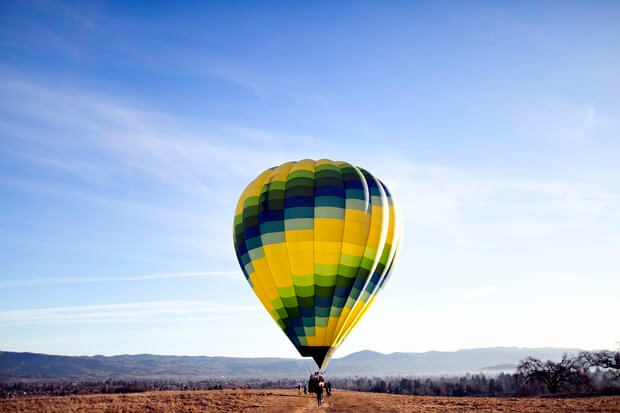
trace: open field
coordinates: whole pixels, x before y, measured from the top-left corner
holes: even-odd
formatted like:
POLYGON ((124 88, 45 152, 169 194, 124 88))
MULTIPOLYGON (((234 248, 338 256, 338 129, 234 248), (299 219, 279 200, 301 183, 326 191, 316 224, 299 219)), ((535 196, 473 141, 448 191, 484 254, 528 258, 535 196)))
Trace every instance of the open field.
POLYGON ((55 397, 38 397, 0 401, 0 412, 91 412, 95 413, 180 412, 190 413, 195 412, 211 413, 218 412, 284 412, 303 413, 316 411, 331 412, 417 412, 516 412, 527 413, 544 412, 620 412, 620 397, 566 398, 561 399, 545 398, 491 398, 406 396, 370 393, 348 392, 335 392, 333 396, 325 399, 323 406, 319 409, 314 398, 310 396, 298 396, 296 390, 221 390, 217 391, 188 391, 154 392, 118 395, 98 395, 55 397))

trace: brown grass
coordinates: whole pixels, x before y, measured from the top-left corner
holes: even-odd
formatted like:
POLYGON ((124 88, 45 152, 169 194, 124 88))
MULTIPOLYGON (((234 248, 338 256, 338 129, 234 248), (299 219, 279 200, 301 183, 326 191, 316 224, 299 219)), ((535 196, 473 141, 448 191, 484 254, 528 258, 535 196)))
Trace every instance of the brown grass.
POLYGON ((558 398, 494 398, 460 397, 401 396, 397 395, 349 392, 342 392, 328 399, 330 405, 326 412, 332 413, 349 412, 412 412, 419 413, 434 412, 516 412, 523 413, 548 412, 620 412, 620 397, 558 398))
POLYGON ((308 404, 306 399, 290 390, 218 390, 216 391, 174 391, 152 392, 117 395, 97 395, 54 397, 41 397, 21 399, 6 401, 0 401, 0 412, 8 412, 91 413, 117 413, 149 412, 156 413, 183 412, 188 413, 199 412, 203 413, 222 412, 291 412, 308 404))
POLYGON ((311 396, 298 396, 296 390, 223 390, 219 391, 186 391, 154 392, 120 395, 98 395, 55 397, 38 397, 0 401, 0 412, 63 412, 124 413, 145 412, 158 413, 181 412, 189 413, 242 412, 306 413, 319 410, 325 413, 360 412, 412 412, 416 413, 429 412, 514 412, 523 413, 546 412, 620 412, 620 397, 564 398, 560 399, 546 398, 470 398, 411 396, 336 391, 332 397, 326 399, 321 409, 317 408, 315 399, 311 396))

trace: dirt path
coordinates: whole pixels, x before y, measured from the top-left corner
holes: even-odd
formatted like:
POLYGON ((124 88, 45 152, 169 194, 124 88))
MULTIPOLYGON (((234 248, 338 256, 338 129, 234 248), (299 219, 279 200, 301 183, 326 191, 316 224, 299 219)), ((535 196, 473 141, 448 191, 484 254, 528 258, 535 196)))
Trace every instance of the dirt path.
POLYGON ((313 412, 320 411, 327 412, 330 405, 325 397, 321 406, 317 406, 316 396, 313 395, 308 398, 308 402, 303 406, 296 409, 293 413, 308 413, 313 412))

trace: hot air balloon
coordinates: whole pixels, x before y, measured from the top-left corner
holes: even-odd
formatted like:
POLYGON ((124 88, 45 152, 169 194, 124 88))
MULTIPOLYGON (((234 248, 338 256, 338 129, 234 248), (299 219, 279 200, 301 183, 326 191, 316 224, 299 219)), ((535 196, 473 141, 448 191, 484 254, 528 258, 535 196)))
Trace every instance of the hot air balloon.
POLYGON ((288 162, 265 171, 249 184, 240 196, 235 212, 233 234, 235 251, 245 277, 260 301, 302 356, 313 358, 321 370, 325 369, 333 353, 348 335, 368 309, 388 278, 396 257, 401 237, 400 215, 387 187, 369 172, 346 162, 323 159, 317 161, 306 159, 296 162, 288 162))

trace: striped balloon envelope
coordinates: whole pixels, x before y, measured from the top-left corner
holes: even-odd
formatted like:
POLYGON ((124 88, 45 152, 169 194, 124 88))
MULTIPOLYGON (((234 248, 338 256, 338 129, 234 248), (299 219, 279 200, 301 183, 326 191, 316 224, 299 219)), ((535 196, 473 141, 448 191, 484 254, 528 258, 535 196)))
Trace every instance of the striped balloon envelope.
POLYGON ((334 351, 344 340, 368 309, 388 278, 398 252, 401 235, 401 225, 399 211, 386 186, 368 171, 345 162, 322 159, 317 161, 307 159, 296 162, 290 162, 266 170, 247 186, 238 201, 234 221, 234 245, 239 263, 247 280, 261 302, 302 356, 313 357, 320 369, 325 369, 334 351))

